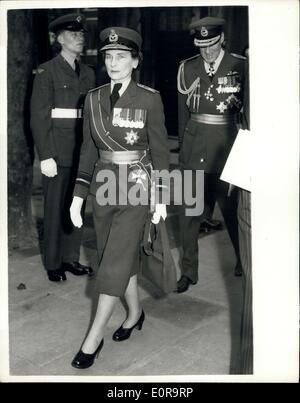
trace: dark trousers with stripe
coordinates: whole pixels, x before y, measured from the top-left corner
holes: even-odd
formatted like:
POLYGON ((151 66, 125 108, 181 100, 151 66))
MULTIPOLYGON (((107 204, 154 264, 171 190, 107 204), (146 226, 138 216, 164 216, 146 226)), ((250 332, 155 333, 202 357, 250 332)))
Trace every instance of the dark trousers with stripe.
MULTIPOLYGON (((204 180, 204 195, 208 203, 214 203, 217 201, 221 211, 233 246, 238 260, 239 260, 238 222, 237 221, 237 189, 233 189, 229 197, 228 194, 229 184, 219 179, 220 174, 215 174, 205 173, 204 180)), ((185 275, 194 282, 198 282, 198 241, 200 225, 202 221, 206 218, 206 213, 205 208, 203 214, 199 216, 187 216, 183 213, 181 216, 181 240, 183 249, 182 270, 182 274, 185 275)), ((191 186, 196 187, 195 182, 191 186)), ((206 200, 204 200, 204 205, 206 204, 206 200)))
POLYGON ((55 270, 60 267, 62 262, 68 262, 79 261, 80 251, 80 246, 82 235, 82 229, 75 228, 71 222, 69 210, 72 200, 72 195, 75 182, 76 172, 73 168, 57 166, 57 176, 49 178, 42 174, 43 181, 44 203, 44 233, 43 246, 44 264, 46 270, 55 270))
POLYGON ((241 339, 240 374, 253 374, 253 321, 252 298, 252 261, 251 238, 251 193, 242 189, 239 190, 238 211, 239 239, 240 247, 240 252, 243 274, 242 281, 243 279, 243 304, 241 326, 241 339))

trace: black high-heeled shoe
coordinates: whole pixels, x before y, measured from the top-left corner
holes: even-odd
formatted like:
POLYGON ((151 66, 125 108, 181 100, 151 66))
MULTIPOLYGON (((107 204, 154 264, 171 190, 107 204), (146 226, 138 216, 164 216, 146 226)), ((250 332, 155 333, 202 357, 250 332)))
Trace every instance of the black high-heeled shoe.
POLYGON ((141 331, 145 317, 144 311, 143 310, 139 319, 136 323, 135 325, 130 328, 124 328, 122 324, 121 327, 115 331, 112 337, 113 340, 116 341, 121 341, 125 340, 129 338, 133 329, 136 328, 141 331))
POLYGON ((71 364, 74 367, 78 369, 84 369, 88 368, 93 365, 95 358, 98 358, 98 356, 102 348, 104 343, 104 339, 102 339, 102 340, 94 353, 90 354, 84 353, 80 348, 80 350, 76 355, 73 360, 71 364))

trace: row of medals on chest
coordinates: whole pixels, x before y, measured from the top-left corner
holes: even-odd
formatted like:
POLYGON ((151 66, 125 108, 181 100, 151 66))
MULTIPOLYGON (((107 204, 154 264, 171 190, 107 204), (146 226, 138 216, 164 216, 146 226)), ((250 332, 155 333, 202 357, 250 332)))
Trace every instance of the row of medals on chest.
MULTIPOLYGON (((216 90, 218 94, 231 93, 229 94, 235 93, 239 93, 241 90, 241 86, 239 82, 237 82, 235 76, 230 76, 228 77, 219 77, 218 80, 218 86, 216 90)), ((214 101, 214 97, 212 91, 214 87, 214 84, 210 84, 207 90, 204 94, 205 98, 211 101, 214 101)), ((198 91, 200 96, 200 86, 198 85, 199 88, 197 88, 195 96, 199 95, 197 93, 198 91)))
POLYGON ((146 120, 146 114, 147 110, 143 109, 121 108, 114 108, 113 111, 113 115, 112 122, 113 126, 136 129, 140 129, 144 128, 146 120))

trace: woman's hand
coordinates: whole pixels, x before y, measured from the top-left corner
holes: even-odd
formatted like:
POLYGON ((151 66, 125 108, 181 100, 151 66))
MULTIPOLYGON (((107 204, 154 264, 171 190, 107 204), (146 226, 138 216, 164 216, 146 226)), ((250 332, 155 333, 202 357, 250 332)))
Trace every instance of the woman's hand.
POLYGON ((160 218, 164 218, 162 219, 165 220, 167 216, 166 205, 164 204, 156 204, 152 219, 151 218, 152 223, 157 224, 159 223, 160 219, 160 218))
POLYGON ((72 203, 70 207, 70 214, 71 220, 74 226, 80 228, 83 224, 81 213, 81 210, 84 199, 80 197, 74 195, 72 203))

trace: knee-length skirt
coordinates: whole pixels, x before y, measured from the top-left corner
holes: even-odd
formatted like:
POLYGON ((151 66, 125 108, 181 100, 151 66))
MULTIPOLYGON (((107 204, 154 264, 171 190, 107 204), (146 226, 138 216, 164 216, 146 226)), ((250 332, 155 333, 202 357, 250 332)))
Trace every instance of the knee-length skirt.
POLYGON ((131 276, 138 273, 140 266, 140 259, 141 243, 144 227, 149 214, 149 206, 145 205, 139 205, 135 206, 129 205, 117 205, 113 206, 109 205, 102 206, 97 203, 96 197, 92 196, 93 214, 94 223, 97 239, 97 249, 99 257, 99 269, 97 275, 95 287, 97 292, 109 295, 121 297, 125 292, 131 276))

